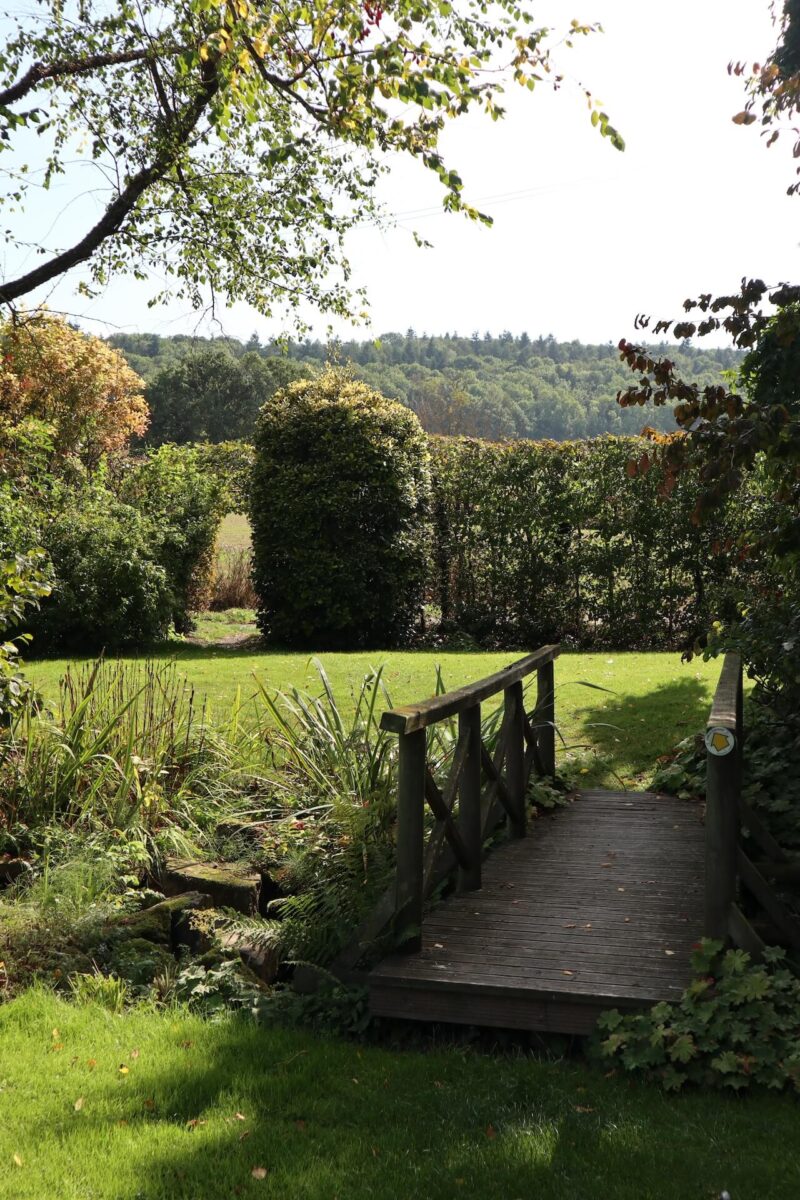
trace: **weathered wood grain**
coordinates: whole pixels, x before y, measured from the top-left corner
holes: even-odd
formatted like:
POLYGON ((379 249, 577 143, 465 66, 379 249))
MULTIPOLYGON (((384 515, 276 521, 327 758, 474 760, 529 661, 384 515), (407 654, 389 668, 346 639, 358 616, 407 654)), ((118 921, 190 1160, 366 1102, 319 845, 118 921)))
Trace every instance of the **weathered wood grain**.
POLYGON ((585 792, 566 808, 535 821, 527 839, 512 839, 494 851, 483 864, 482 888, 449 897, 423 920, 420 952, 386 959, 370 973, 370 1003, 375 1014, 571 1033, 588 1033, 601 1011, 611 1007, 628 1008, 678 996, 690 979, 689 953, 703 931, 704 885, 704 833, 699 806, 671 798, 647 794, 585 792))

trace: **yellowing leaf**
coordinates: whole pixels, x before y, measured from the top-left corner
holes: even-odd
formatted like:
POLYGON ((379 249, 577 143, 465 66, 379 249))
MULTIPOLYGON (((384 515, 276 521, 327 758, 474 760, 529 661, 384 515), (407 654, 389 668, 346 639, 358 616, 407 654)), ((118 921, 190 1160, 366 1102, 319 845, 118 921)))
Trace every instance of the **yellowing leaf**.
POLYGON ((268 1172, 266 1168, 258 1166, 252 1168, 251 1175, 254 1179, 261 1180, 266 1179, 268 1172))
POLYGON ((79 1097, 74 1103, 73 1107, 76 1112, 80 1111, 83 1107, 84 1103, 84 1097, 79 1097))
POLYGON ((119 1068, 119 1073, 122 1075, 126 1075, 129 1073, 129 1069, 126 1065, 122 1064, 119 1068))
POLYGON ((13 1161, 16 1166, 21 1168, 23 1165, 23 1159, 18 1153, 14 1153, 13 1157, 13 1161))

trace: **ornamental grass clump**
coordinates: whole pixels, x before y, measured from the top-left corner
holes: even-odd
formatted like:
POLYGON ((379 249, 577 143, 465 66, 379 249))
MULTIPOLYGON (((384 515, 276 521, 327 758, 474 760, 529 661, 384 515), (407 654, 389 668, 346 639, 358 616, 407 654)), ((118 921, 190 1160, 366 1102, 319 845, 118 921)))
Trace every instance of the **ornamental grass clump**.
POLYGON ((256 620, 271 643, 320 649, 347 649, 396 646, 407 639, 420 612, 426 576, 428 534, 427 521, 430 488, 427 441, 417 417, 406 407, 388 400, 345 371, 331 368, 316 379, 299 381, 278 392, 262 407, 256 431, 250 517, 253 530, 254 584, 259 600, 256 620))

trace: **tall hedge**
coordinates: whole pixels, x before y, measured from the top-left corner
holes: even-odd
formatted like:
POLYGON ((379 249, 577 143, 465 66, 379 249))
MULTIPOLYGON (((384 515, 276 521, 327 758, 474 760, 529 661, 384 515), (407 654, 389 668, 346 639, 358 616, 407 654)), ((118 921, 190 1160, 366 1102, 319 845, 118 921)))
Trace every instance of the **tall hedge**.
POLYGON ((607 437, 571 443, 519 441, 503 444, 466 439, 431 438, 434 538, 429 598, 440 607, 445 627, 467 631, 485 644, 518 647, 564 638, 580 645, 628 648, 682 645, 707 629, 711 616, 724 615, 730 562, 718 549, 737 537, 741 514, 734 509, 720 513, 713 533, 692 519, 699 495, 698 480, 688 471, 674 487, 666 487, 660 467, 649 465, 650 444, 646 439, 607 437), (632 472, 634 460, 645 469, 632 472))
POLYGON ((258 623, 265 636, 279 644, 320 649, 390 646, 405 640, 421 606, 427 571, 429 480, 427 440, 416 416, 404 407, 385 398, 342 370, 330 369, 316 379, 299 381, 278 392, 263 407, 257 424, 251 502, 255 589, 259 597, 258 623))

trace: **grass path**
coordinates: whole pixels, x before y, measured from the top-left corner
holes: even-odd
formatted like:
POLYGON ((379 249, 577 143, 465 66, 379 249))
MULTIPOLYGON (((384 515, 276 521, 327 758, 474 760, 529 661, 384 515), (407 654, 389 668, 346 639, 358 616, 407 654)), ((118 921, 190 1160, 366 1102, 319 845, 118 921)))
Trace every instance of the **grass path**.
MULTIPOLYGON (((678 653, 565 653, 556 662, 556 714, 562 737, 569 747, 588 747, 588 783, 637 786, 651 774, 656 757, 704 723, 720 668, 719 662, 682 664, 678 653), (593 765, 592 755, 600 754, 603 760, 593 765)), ((268 689, 298 687, 319 692, 319 680, 310 655, 269 651, 174 645, 155 655, 164 661, 173 659, 201 694, 207 697, 212 715, 221 720, 229 713, 238 693, 247 700, 256 692, 256 678, 268 689)), ((455 688, 499 669, 524 652, 465 653, 445 651, 370 652, 320 654, 342 708, 352 708, 352 696, 364 674, 372 667, 384 665, 384 679, 394 704, 425 698, 435 690, 435 666, 440 663, 447 688, 455 688)), ((49 700, 57 700, 59 676, 71 665, 68 659, 31 662, 27 672, 49 700)))
POLYGON ((486 1056, 454 1050, 397 1053, 301 1034, 259 1029, 242 1021, 205 1022, 180 1012, 112 1015, 92 1005, 77 1007, 35 990, 0 1009, 0 1196, 5 1200, 232 1200, 236 1197, 290 1200, 516 1200, 715 1200, 725 1188, 734 1200, 794 1200, 800 1192, 800 1161, 796 1101, 766 1093, 742 1098, 707 1093, 668 1097, 653 1086, 614 1077, 577 1063, 486 1056))

